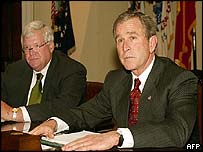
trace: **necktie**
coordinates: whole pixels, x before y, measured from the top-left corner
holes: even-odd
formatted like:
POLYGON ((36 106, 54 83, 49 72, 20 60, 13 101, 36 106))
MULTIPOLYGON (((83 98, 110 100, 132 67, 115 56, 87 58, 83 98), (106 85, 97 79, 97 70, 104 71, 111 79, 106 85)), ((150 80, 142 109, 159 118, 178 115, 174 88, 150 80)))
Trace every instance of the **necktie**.
POLYGON ((131 101, 130 105, 130 109, 129 116, 128 125, 130 126, 137 123, 137 119, 139 104, 141 93, 140 89, 139 91, 139 86, 141 83, 139 79, 135 79, 135 83, 134 88, 131 92, 130 95, 130 101, 131 101))
POLYGON ((41 80, 43 77, 44 76, 40 73, 38 74, 37 75, 37 80, 35 85, 32 89, 29 101, 29 105, 36 104, 36 103, 40 103, 41 102, 42 92, 41 94, 42 87, 41 80))

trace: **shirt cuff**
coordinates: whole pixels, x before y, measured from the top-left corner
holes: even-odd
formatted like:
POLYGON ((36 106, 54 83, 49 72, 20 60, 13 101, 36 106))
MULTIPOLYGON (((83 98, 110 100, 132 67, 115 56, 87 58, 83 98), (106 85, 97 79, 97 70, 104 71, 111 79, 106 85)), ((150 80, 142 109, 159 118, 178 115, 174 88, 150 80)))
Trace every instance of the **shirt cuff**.
POLYGON ((54 119, 57 123, 57 128, 56 133, 57 133, 64 130, 69 130, 69 128, 68 124, 67 124, 62 120, 56 117, 52 117, 48 119, 54 119))
POLYGON ((127 128, 118 128, 117 131, 118 132, 123 135, 124 140, 122 146, 118 147, 119 148, 132 148, 134 145, 134 141, 131 131, 127 128))
POLYGON ((31 120, 29 114, 27 110, 23 105, 22 107, 18 107, 21 109, 24 121, 25 122, 31 122, 31 120))

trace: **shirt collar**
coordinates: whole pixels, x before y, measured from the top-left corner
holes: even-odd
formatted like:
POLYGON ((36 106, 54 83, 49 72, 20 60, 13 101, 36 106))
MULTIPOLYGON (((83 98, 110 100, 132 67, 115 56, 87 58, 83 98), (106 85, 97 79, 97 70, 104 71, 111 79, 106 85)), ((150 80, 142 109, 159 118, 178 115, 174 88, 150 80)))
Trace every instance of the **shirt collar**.
POLYGON ((141 93, 144 87, 144 85, 148 77, 149 73, 150 73, 155 60, 155 56, 154 56, 151 63, 150 64, 145 70, 144 72, 139 75, 139 77, 136 76, 136 74, 135 76, 133 72, 131 72, 133 81, 132 88, 133 90, 134 86, 134 80, 135 78, 139 78, 139 79, 141 82, 141 84, 139 88, 141 91, 141 93))
POLYGON ((43 74, 43 76, 45 76, 50 65, 51 59, 46 66, 40 71, 37 71, 33 70, 34 74, 38 74, 39 73, 43 74))

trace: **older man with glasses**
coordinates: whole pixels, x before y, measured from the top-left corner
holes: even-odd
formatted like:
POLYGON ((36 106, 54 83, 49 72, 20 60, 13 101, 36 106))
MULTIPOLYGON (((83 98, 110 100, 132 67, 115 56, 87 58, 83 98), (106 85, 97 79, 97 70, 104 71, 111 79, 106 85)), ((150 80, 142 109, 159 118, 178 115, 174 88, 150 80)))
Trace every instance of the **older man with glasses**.
POLYGON ((59 51, 54 51, 54 38, 52 29, 41 21, 33 21, 26 25, 22 34, 21 37, 22 50, 24 55, 24 59, 11 64, 7 68, 1 77, 1 120, 6 121, 28 122, 45 120, 51 116, 56 112, 65 110, 68 108, 77 106, 83 102, 86 84, 86 68, 80 63, 68 57, 59 51))

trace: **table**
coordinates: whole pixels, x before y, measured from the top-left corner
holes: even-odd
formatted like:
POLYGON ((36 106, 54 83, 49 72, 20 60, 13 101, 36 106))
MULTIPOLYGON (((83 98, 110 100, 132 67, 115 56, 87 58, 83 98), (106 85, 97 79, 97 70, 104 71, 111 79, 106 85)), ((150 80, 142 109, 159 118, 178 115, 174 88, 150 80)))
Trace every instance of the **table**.
POLYGON ((25 133, 24 133, 20 131, 11 130, 9 131, 5 131, 1 132, 1 150, 10 151, 31 151, 29 150, 36 151, 41 151, 42 149, 41 150, 40 136, 32 135, 25 133))
MULTIPOLYGON (((29 134, 24 132, 24 126, 29 125, 30 127, 28 128, 32 129, 37 126, 41 122, 31 123, 18 123, 10 121, 6 121, 8 122, 1 122, 1 150, 15 150, 22 151, 20 150, 30 151, 28 150, 37 151, 41 151, 42 149, 41 150, 40 136, 32 135, 29 134)), ((29 131, 28 129, 27 132, 29 131)))
MULTIPOLYGON (((32 135, 22 132, 24 124, 25 123, 19 123, 7 122, 3 122, 5 123, 1 123, 1 150, 4 151, 10 150, 15 151, 19 151, 23 150, 28 151, 42 151, 40 140, 41 138, 40 136, 32 135), (13 126, 16 130, 12 130, 13 126)), ((135 148, 119 149, 116 147, 114 147, 106 151, 168 151, 190 151, 183 148, 175 148, 171 147, 163 148, 135 148)), ((32 123, 30 129, 32 129, 41 123, 39 122, 34 122, 36 123, 32 123)), ((98 131, 100 130, 96 129, 95 130, 99 132, 104 132, 109 130, 105 127, 105 129, 98 131)), ((57 151, 61 149, 50 149, 57 151)), ((69 132, 73 132, 76 130, 73 130, 69 132)), ((102 129, 101 126, 100 129, 102 129)))

